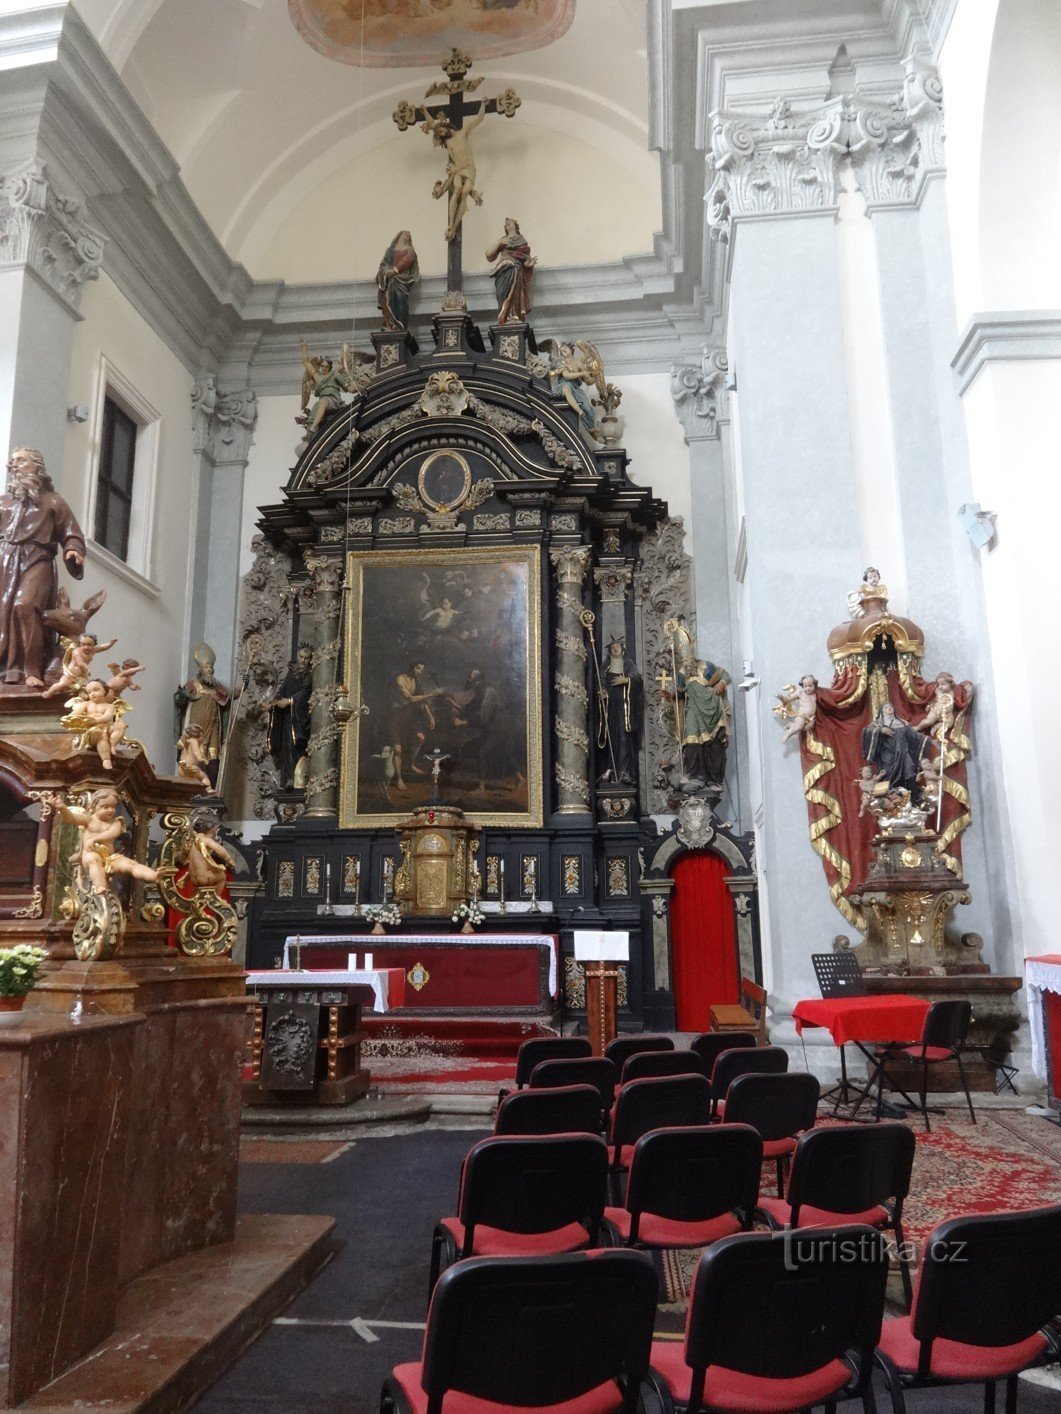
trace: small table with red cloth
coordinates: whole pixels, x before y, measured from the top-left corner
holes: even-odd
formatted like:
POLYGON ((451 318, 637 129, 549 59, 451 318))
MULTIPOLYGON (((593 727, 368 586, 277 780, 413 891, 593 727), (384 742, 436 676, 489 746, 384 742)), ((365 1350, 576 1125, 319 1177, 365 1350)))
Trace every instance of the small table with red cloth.
POLYGON ((1048 1101, 1051 1107, 1061 1112, 1061 954, 1050 954, 1025 958, 1026 977, 1029 994, 1029 1021, 1031 1034, 1033 1071, 1046 1080, 1048 1101))
MULTIPOLYGON (((852 1082, 847 1074, 845 1045, 851 1041, 874 1065, 877 1060, 868 1046, 896 1042, 914 1042, 919 1039, 930 1004, 925 999, 905 994, 875 996, 852 996, 800 1000, 792 1011, 798 1035, 805 1026, 827 1028, 840 1051, 841 1077, 838 1085, 823 1095, 824 1100, 835 1096, 834 1115, 842 1104, 851 1104, 851 1094, 859 1096, 852 1118, 866 1099, 871 1098, 869 1090, 852 1082)), ((904 1113, 895 1106, 882 1104, 894 1116, 904 1113)))

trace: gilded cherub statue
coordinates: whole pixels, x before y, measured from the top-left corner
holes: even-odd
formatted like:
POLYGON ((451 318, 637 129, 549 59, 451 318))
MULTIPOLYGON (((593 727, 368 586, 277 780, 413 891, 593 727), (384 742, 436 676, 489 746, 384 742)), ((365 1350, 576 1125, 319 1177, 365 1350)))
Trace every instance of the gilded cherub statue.
POLYGON ((881 581, 880 571, 876 567, 870 566, 864 571, 860 587, 847 594, 847 606, 852 618, 856 619, 863 617, 868 613, 886 608, 888 600, 888 588, 881 581))
POLYGON ((199 723, 188 723, 177 743, 178 755, 178 774, 187 779, 197 780, 208 794, 216 794, 206 770, 208 759, 203 750, 202 744, 203 728, 199 723))
POLYGON ((86 807, 72 807, 57 793, 46 797, 60 817, 80 829, 80 841, 77 849, 69 858, 84 872, 93 893, 102 894, 109 890, 111 875, 124 874, 145 882, 158 882, 158 871, 120 852, 118 844, 126 828, 125 822, 118 814, 119 796, 113 788, 105 787, 96 791, 90 796, 86 807))
POLYGON ((112 700, 117 699, 125 691, 141 691, 140 684, 133 682, 133 677, 146 669, 136 658, 126 658, 120 663, 111 663, 107 665, 111 675, 106 685, 108 693, 112 700))
POLYGON ((66 637, 62 639, 64 650, 61 677, 41 694, 45 699, 63 692, 74 693, 82 691, 90 679, 93 657, 114 647, 117 638, 100 645, 95 635, 83 632, 77 639, 66 637))
POLYGON ((794 684, 787 684, 778 695, 778 706, 771 709, 779 721, 788 723, 781 742, 786 742, 792 738, 812 729, 816 720, 818 679, 807 673, 800 680, 798 687, 794 684))
POLYGON ((229 871, 235 872, 237 865, 235 859, 216 837, 220 821, 207 809, 194 815, 191 823, 194 837, 188 851, 187 862, 189 878, 196 890, 203 889, 219 890, 226 885, 229 871))
POLYGON ((130 710, 130 705, 119 697, 112 699, 106 683, 99 679, 90 679, 79 693, 67 701, 68 712, 60 719, 63 726, 75 733, 78 739, 78 750, 94 747, 105 770, 113 771, 113 754, 125 737, 127 728, 121 717, 130 710))

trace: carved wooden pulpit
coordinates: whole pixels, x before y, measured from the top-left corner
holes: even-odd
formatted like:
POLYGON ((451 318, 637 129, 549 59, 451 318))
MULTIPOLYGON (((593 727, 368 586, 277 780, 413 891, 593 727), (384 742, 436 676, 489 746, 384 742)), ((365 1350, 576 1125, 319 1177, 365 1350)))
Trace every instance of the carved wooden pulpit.
POLYGON ((476 891, 475 858, 481 827, 466 819, 462 810, 442 805, 419 807, 410 817, 397 823, 396 828, 401 850, 401 861, 394 878, 394 897, 404 914, 414 916, 451 915, 460 903, 471 898, 476 891))

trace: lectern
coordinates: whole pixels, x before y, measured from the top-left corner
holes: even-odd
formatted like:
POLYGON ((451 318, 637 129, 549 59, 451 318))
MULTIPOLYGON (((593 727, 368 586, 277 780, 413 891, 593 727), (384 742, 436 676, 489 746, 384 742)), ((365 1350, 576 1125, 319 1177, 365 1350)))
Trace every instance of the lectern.
POLYGON ((585 992, 588 1033, 594 1056, 602 1056, 608 1043, 617 1036, 618 963, 629 961, 629 933, 617 931, 575 930, 573 936, 575 960, 583 966, 586 982, 585 992))

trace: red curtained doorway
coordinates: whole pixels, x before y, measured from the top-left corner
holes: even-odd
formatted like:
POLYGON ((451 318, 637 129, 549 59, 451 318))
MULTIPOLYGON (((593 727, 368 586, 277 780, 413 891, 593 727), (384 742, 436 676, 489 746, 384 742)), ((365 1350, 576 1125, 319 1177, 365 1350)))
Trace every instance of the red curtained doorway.
POLYGON ((736 1003, 740 987, 732 897, 725 883, 731 867, 720 855, 710 851, 688 852, 678 860, 672 872, 674 884, 670 905, 672 983, 676 1010, 676 1027, 678 1031, 703 1032, 710 1028, 709 1008, 713 1003, 736 1003))

